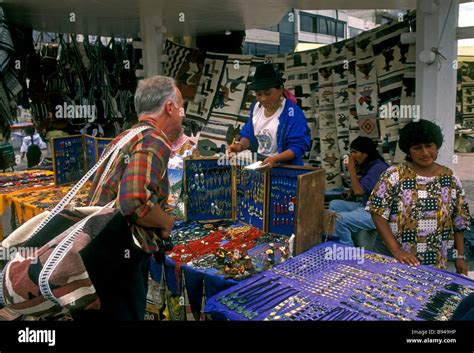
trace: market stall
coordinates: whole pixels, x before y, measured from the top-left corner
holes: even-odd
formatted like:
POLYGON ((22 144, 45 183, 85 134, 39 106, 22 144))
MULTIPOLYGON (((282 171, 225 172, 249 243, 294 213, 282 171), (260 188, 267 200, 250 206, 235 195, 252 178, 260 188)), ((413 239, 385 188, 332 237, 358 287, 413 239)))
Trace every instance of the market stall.
MULTIPOLYGON (((49 186, 15 191, 6 195, 5 207, 11 207, 11 219, 12 229, 14 229, 43 211, 49 210, 55 207, 73 186, 72 185, 57 187, 53 186, 49 186)), ((90 185, 86 185, 77 195, 74 202, 76 207, 85 206, 90 187, 90 185)))
POLYGON ((188 303, 197 318, 202 308, 202 303, 205 298, 213 295, 245 278, 256 274, 274 264, 285 261, 290 256, 304 251, 321 242, 323 205, 324 201, 324 171, 316 168, 289 166, 281 166, 270 171, 261 171, 249 170, 244 167, 225 163, 217 158, 203 158, 195 159, 185 158, 183 173, 183 198, 185 213, 185 222, 176 224, 171 236, 176 245, 161 262, 153 261, 151 265, 151 273, 154 280, 166 285, 174 296, 182 296, 183 305, 179 306, 182 310, 184 302, 188 303))
POLYGON ((216 319, 237 320, 318 320, 329 321, 344 320, 351 321, 374 320, 448 320, 454 310, 464 297, 474 292, 474 281, 456 274, 421 265, 416 268, 401 264, 393 258, 369 252, 355 252, 355 248, 348 247, 330 242, 314 248, 284 263, 240 283, 208 299, 205 311, 216 319), (352 259, 346 254, 352 254, 352 259))
MULTIPOLYGON (((54 177, 52 172, 36 170, 28 170, 30 171, 6 173, 2 173, 0 177, 0 214, 3 218, 5 207, 8 207, 8 199, 12 193, 30 190, 34 190, 37 188, 53 187, 54 183, 54 177)), ((0 224, 0 240, 3 236, 3 232, 2 221, 0 224)), ((9 222, 9 220, 4 220, 5 222, 9 222)))

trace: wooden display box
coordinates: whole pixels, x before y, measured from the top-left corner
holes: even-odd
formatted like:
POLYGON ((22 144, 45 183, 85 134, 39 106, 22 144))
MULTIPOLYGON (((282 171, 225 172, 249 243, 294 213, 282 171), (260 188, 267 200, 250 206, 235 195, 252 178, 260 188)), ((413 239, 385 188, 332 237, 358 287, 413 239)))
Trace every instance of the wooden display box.
POLYGON ((299 254, 320 243, 323 230, 324 195, 325 189, 325 173, 323 169, 303 166, 281 165, 269 171, 254 171, 244 170, 243 166, 219 165, 217 157, 207 157, 193 158, 189 157, 184 159, 183 172, 183 186, 185 221, 193 221, 210 222, 222 220, 237 220, 266 232, 281 234, 290 236, 295 233, 295 255, 299 254), (214 181, 206 181, 206 178, 216 178, 215 173, 231 175, 219 188, 218 192, 223 193, 222 187, 230 189, 226 197, 227 213, 212 212, 213 208, 218 210, 222 207, 212 196, 214 186, 216 185, 214 181), (251 199, 256 197, 259 202, 252 207, 251 199), (259 208, 260 200, 264 205, 259 208), (289 220, 292 215, 293 223, 289 220))
POLYGON ((325 170, 320 168, 291 166, 285 166, 285 168, 306 171, 308 172, 297 175, 297 179, 296 219, 294 231, 295 237, 295 256, 311 248, 316 245, 321 243, 321 238, 323 231, 323 220, 325 189, 325 170))

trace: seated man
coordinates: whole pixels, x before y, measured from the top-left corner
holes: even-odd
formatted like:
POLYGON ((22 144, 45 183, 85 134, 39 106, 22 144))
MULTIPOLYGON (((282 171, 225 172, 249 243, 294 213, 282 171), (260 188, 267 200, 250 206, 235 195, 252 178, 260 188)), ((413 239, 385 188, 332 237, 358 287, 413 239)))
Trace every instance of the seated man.
MULTIPOLYGON (((376 184, 381 174, 388 168, 388 164, 384 160, 379 154, 375 144, 370 138, 364 137, 357 137, 351 144, 351 152, 349 156, 347 167, 351 178, 351 188, 346 197, 353 195, 362 197, 362 202, 354 202, 342 200, 334 200, 329 203, 329 210, 337 212, 336 225, 336 236, 339 237, 341 244, 353 246, 354 242, 351 234, 363 230, 372 230, 376 228, 369 212, 364 209, 369 196, 376 184), (358 172, 361 174, 359 179, 358 172)), ((363 246, 363 242, 355 245, 359 246, 363 246)))

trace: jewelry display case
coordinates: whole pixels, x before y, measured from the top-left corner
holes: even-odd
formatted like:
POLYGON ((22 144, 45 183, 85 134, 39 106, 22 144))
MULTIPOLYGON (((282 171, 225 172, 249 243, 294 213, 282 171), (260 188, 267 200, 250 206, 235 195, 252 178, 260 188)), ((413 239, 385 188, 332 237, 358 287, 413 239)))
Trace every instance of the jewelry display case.
POLYGON ((86 158, 84 144, 84 135, 73 135, 71 136, 56 138, 52 139, 53 172, 54 172, 55 183, 57 186, 75 182, 79 180, 84 174, 88 164, 86 158))
POLYGON ((87 135, 82 134, 56 138, 52 138, 52 153, 54 178, 56 186, 77 182, 98 160, 103 150, 113 139, 103 138, 97 138, 87 135))
POLYGON ((295 243, 294 254, 298 254, 321 242, 321 234, 323 230, 323 214, 324 204, 325 174, 324 170, 312 167, 281 165, 266 171, 248 170, 243 166, 234 166, 222 163, 217 157, 206 157, 202 158, 184 158, 183 190, 185 210, 185 221, 197 221, 206 222, 226 220, 232 220, 241 222, 257 228, 264 232, 290 236, 294 234, 296 238, 295 243))
POLYGON ((229 220, 235 218, 234 203, 234 174, 231 166, 225 165, 219 165, 218 158, 207 157, 209 158, 191 159, 185 158, 183 162, 183 197, 185 213, 185 221, 210 221, 229 220))

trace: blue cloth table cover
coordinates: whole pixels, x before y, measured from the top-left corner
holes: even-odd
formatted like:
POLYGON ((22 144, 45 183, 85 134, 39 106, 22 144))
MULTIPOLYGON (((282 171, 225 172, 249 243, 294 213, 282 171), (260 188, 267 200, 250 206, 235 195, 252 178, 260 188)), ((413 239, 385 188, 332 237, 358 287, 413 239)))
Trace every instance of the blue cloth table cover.
MULTIPOLYGON (((340 260, 335 257, 327 257, 328 254, 339 248, 346 249, 351 248, 340 244, 329 242, 313 248, 304 253, 238 284, 208 299, 206 305, 205 312, 212 315, 214 319, 241 320, 249 320, 249 318, 242 315, 226 306, 222 302, 236 294, 238 295, 253 284, 274 279, 284 288, 288 286, 299 291, 296 296, 306 298, 311 303, 326 307, 328 311, 342 307, 359 313, 359 319, 374 320, 367 312, 361 302, 360 307, 348 307, 342 304, 355 294, 353 290, 359 291, 367 286, 383 291, 380 278, 387 275, 392 276, 393 271, 406 271, 401 273, 432 274, 434 278, 445 278, 444 282, 438 286, 435 280, 428 284, 432 293, 445 292, 455 293, 444 287, 445 283, 453 283, 458 285, 467 286, 474 290, 474 281, 462 276, 449 272, 422 265, 415 268, 398 263, 395 259, 367 251, 362 259, 350 260, 340 260), (324 297, 311 291, 311 286, 323 280, 327 274, 342 268, 348 273, 344 276, 350 277, 354 272, 372 274, 373 278, 368 281, 354 276, 353 285, 347 287, 347 294, 344 290, 339 298, 324 297), (374 255, 383 261, 375 260, 374 255)), ((421 286, 416 296, 397 294, 395 302, 401 297, 403 301, 403 308, 414 308, 413 313, 403 315, 408 320, 422 320, 417 316, 422 307, 433 298, 428 294, 424 294, 421 286)), ((413 288, 412 282, 400 277, 395 285, 402 289, 413 288)), ((268 320, 272 307, 252 318, 254 320, 268 320)), ((395 320, 394 316, 382 315, 381 320, 395 320)), ((260 296, 268 296, 265 290, 260 296)), ((280 303, 276 302, 274 308, 280 303)))

